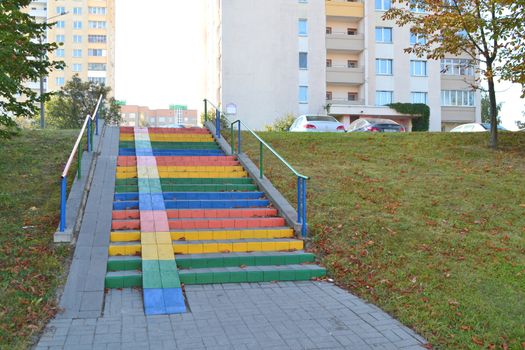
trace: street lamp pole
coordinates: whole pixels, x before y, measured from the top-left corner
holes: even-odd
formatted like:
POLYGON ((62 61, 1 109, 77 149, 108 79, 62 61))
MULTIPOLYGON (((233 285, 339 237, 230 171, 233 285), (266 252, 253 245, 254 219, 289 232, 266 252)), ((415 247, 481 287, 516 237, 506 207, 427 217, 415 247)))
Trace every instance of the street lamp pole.
MULTIPOLYGON (((42 97, 44 93, 44 76, 41 74, 39 78, 40 100, 40 128, 44 130, 45 124, 45 106, 44 101, 42 97)), ((44 21, 44 23, 46 23, 50 20, 67 14, 69 12, 63 12, 58 15, 51 17, 44 21)), ((42 45, 43 41, 43 39, 41 35, 39 38, 39 44, 42 45)), ((44 57, 42 54, 41 58, 41 62, 43 61, 44 57)), ((46 38, 47 36, 47 28, 46 30, 46 38)))

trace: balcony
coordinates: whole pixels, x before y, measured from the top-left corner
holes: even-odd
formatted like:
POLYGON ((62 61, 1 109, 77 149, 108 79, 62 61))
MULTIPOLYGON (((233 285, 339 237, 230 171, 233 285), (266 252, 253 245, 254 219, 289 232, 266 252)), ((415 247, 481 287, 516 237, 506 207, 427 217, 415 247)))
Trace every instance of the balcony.
POLYGON ((31 9, 29 12, 30 16, 37 18, 47 18, 47 11, 42 9, 31 9))
POLYGON ((360 85, 364 83, 364 70, 362 67, 356 68, 350 68, 343 66, 333 66, 326 68, 326 82, 328 83, 342 85, 360 85))
POLYGON ((326 0, 326 16, 333 17, 337 17, 364 18, 364 4, 361 2, 351 2, 344 0, 326 0))
POLYGON ((364 99, 351 100, 339 99, 335 98, 335 99, 326 100, 326 104, 332 105, 343 106, 360 106, 364 105, 364 99))
POLYGON ((326 34, 326 46, 327 50, 342 51, 353 53, 361 53, 364 49, 364 34, 349 35, 345 33, 333 33, 331 34, 326 34))

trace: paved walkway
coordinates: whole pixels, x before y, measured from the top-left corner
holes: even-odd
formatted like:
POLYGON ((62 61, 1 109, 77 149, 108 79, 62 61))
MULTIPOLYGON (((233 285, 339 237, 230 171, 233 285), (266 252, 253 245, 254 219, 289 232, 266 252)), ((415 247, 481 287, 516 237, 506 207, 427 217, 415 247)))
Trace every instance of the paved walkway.
POLYGON ((114 289, 104 292, 103 286, 108 256, 107 251, 111 226, 111 207, 115 178, 116 157, 118 150, 118 128, 106 128, 102 143, 102 151, 95 170, 95 176, 89 197, 70 272, 60 304, 65 311, 50 322, 35 349, 290 349, 421 349, 422 338, 376 307, 327 282, 294 282, 199 285, 186 286, 185 290, 188 312, 181 314, 145 316, 141 289, 114 289))

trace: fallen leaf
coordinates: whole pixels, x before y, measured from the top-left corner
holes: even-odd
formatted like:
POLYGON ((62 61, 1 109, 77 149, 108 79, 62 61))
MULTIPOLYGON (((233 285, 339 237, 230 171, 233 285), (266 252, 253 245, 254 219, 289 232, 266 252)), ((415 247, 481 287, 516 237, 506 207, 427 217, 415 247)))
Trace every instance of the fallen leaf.
POLYGON ((473 338, 471 338, 474 343, 480 346, 483 346, 484 344, 484 342, 478 338, 474 336, 471 337, 473 338))

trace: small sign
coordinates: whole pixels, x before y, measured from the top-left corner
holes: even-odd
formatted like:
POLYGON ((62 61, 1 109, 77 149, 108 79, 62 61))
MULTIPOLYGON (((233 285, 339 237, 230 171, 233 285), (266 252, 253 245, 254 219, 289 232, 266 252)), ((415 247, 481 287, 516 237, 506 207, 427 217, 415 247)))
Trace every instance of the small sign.
POLYGON ((125 100, 116 100, 116 104, 119 106, 123 106, 127 104, 125 100))
POLYGON ((187 105, 185 105, 173 104, 169 106, 169 109, 172 110, 187 110, 187 105))
POLYGON ((228 103, 226 106, 226 114, 229 115, 236 115, 237 113, 237 108, 236 104, 232 103, 228 103))

